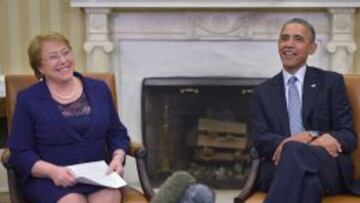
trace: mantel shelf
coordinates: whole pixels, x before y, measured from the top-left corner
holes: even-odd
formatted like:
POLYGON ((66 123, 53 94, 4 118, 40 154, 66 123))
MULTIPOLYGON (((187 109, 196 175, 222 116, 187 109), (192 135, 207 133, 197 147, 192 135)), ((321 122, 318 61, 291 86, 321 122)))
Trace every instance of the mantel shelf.
POLYGON ((71 7, 98 8, 143 8, 153 9, 160 8, 355 8, 360 7, 360 0, 291 0, 230 0, 226 1, 218 0, 71 0, 71 7))

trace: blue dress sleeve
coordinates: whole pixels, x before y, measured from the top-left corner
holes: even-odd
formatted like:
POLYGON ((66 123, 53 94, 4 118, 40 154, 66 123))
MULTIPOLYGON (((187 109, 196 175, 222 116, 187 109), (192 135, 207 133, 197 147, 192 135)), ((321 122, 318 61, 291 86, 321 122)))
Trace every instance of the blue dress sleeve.
POLYGON ((34 164, 40 159, 34 149, 35 142, 35 138, 34 121, 32 117, 29 109, 27 106, 27 95, 25 95, 20 92, 17 97, 17 101, 15 106, 15 110, 12 123, 11 132, 8 141, 8 145, 10 149, 11 155, 9 161, 10 165, 15 166, 16 171, 22 175, 22 179, 25 180, 31 175, 31 171, 34 164))
POLYGON ((109 107, 110 109, 111 122, 110 127, 107 132, 107 141, 110 153, 117 149, 123 149, 127 154, 129 150, 129 148, 130 138, 129 138, 126 127, 121 122, 113 101, 110 90, 109 89, 105 83, 105 87, 107 96, 108 109, 109 107))

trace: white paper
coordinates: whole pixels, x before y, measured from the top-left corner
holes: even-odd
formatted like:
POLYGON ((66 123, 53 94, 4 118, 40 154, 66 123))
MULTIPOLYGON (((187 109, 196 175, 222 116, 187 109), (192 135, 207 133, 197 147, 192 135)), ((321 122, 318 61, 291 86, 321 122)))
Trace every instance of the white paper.
POLYGON ((119 188, 125 186, 127 183, 122 179, 120 175, 115 172, 111 172, 110 174, 107 174, 108 168, 109 167, 106 163, 105 161, 94 161, 96 162, 91 162, 67 166, 67 168, 71 169, 73 172, 78 182, 87 184, 98 185, 113 188, 119 188))

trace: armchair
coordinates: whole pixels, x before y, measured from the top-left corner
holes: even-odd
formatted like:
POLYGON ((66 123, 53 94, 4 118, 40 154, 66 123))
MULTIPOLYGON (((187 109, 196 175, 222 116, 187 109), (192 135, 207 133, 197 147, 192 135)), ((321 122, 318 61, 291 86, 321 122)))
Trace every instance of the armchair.
MULTIPOLYGON (((122 194, 122 203, 148 203, 154 194, 153 190, 150 183, 146 170, 145 166, 145 162, 146 152, 142 145, 138 143, 131 142, 129 151, 128 155, 136 159, 137 170, 138 172, 139 178, 143 192, 141 192, 129 186, 126 186, 120 189, 122 194)), ((16 100, 17 92, 23 89, 31 84, 36 82, 36 78, 32 75, 8 75, 5 77, 6 91, 6 107, 8 123, 8 127, 9 131, 12 120, 12 115, 14 111, 16 100)), ((16 180, 16 175, 15 171, 12 167, 8 162, 9 157, 11 153, 9 149, 5 149, 5 150, 1 156, 1 160, 7 171, 8 178, 9 190, 10 199, 12 203, 27 203, 21 196, 17 187, 16 180)), ((116 89, 114 75, 110 73, 88 73, 83 75, 98 79, 104 80, 110 88, 115 104, 117 104, 116 89)))
MULTIPOLYGON (((266 193, 255 191, 254 185, 258 171, 260 161, 255 149, 251 149, 250 155, 253 159, 250 173, 244 187, 238 195, 238 196, 234 198, 234 203, 262 203, 266 197, 266 193)), ((360 136, 360 75, 349 74, 344 76, 347 94, 353 111, 355 130, 358 136, 360 136)), ((347 194, 343 194, 339 195, 327 196, 322 199, 322 203, 339 203, 337 202, 346 203, 355 203, 360 202, 360 197, 355 195, 347 194)), ((358 139, 357 147, 352 155, 355 168, 354 169, 354 176, 356 179, 360 179, 360 142, 358 139)))

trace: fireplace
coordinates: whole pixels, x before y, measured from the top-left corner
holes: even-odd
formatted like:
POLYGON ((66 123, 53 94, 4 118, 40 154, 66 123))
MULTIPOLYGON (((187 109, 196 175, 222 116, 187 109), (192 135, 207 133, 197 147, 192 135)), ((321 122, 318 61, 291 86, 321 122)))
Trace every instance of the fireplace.
MULTIPOLYGON (((84 8, 86 19, 86 41, 83 46, 87 54, 87 71, 110 71, 115 73, 117 81, 117 90, 119 105, 119 112, 122 122, 126 125, 132 141, 139 142, 143 140, 141 111, 141 91, 143 79, 151 77, 225 77, 268 78, 281 71, 281 64, 277 52, 277 43, 279 30, 284 22, 294 17, 301 17, 312 23, 316 29, 317 35, 318 50, 309 60, 309 65, 315 66, 344 73, 351 72, 353 53, 356 49, 354 38, 354 18, 355 8, 360 7, 360 3, 355 0, 296 0, 292 1, 276 0, 263 1, 259 0, 233 0, 225 1, 203 0, 199 1, 175 0, 132 1, 128 0, 71 0, 71 6, 84 8)), ((138 179, 134 160, 127 159, 125 178, 130 184, 138 184, 138 179)))
POLYGON ((250 98, 253 87, 265 80, 260 78, 198 77, 158 77, 156 78, 144 78, 142 85, 142 118, 143 142, 148 151, 147 167, 152 184, 157 185, 173 172, 177 170, 187 170, 201 182, 217 188, 238 188, 243 182, 249 167, 250 160, 246 152, 246 147, 248 135, 248 129, 247 124, 250 112, 250 98))

